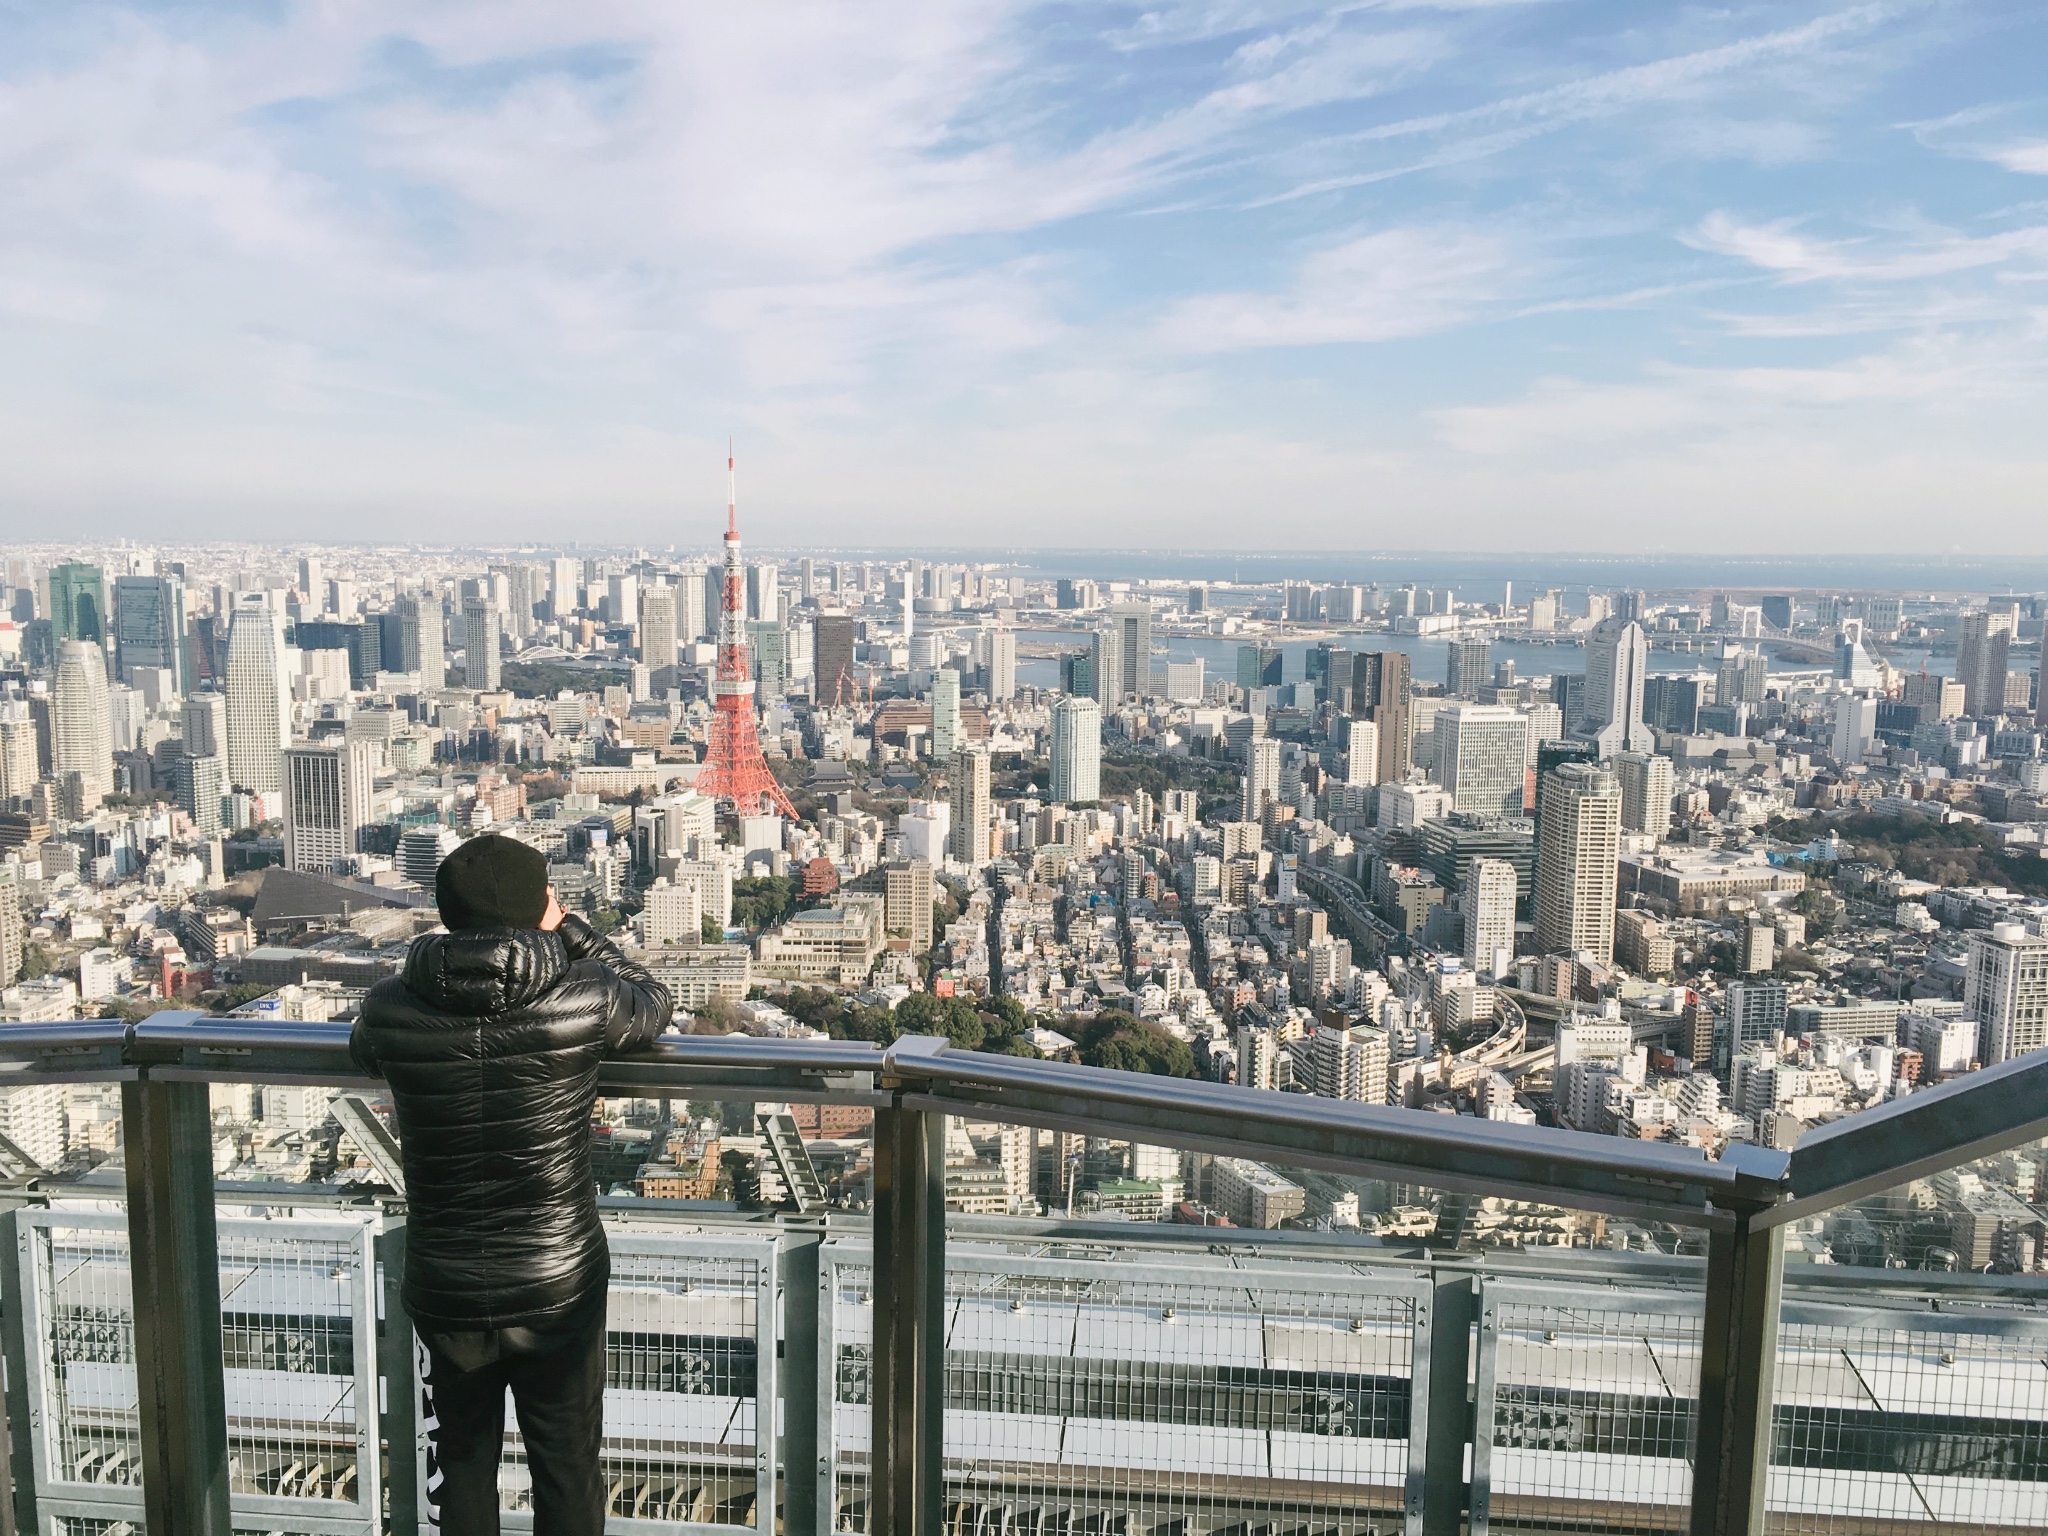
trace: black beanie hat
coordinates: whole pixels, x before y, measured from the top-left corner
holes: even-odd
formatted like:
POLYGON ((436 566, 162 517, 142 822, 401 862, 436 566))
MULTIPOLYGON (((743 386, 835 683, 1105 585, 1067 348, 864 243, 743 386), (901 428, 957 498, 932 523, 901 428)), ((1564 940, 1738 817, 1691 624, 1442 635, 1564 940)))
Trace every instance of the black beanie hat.
POLYGON ((548 906, 547 864, 543 855, 531 846, 503 836, 483 835, 465 841, 442 861, 436 877, 437 902, 442 921, 450 931, 500 927, 536 929, 548 906))

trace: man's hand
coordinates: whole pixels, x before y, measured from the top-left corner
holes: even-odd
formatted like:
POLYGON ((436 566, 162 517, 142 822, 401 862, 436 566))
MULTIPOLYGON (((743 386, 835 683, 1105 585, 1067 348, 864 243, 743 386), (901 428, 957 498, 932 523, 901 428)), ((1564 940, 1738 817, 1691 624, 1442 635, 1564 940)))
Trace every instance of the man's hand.
POLYGON ((567 914, 550 886, 548 893, 548 905, 538 923, 539 931, 553 931, 558 928, 567 914))

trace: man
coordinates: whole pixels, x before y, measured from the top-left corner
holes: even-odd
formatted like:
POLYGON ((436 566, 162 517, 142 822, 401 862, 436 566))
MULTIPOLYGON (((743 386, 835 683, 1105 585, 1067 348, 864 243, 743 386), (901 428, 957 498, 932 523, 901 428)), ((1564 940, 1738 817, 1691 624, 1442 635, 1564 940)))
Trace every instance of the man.
POLYGON ((497 1480, 507 1387, 513 1395, 531 1477, 535 1530, 539 1534, 601 1532, 607 1511, 600 1471, 609 1254, 589 1164, 590 1119, 603 1058, 644 1048, 669 1024, 673 1004, 665 989, 554 898, 541 853, 509 838, 479 835, 452 851, 437 873, 436 898, 446 930, 415 941, 401 976, 380 982, 367 996, 350 1045, 359 1068, 388 1082, 395 1103, 409 1205, 403 1297, 419 1340, 429 1441, 427 1498, 438 1527, 457 1536, 499 1531, 497 1480))

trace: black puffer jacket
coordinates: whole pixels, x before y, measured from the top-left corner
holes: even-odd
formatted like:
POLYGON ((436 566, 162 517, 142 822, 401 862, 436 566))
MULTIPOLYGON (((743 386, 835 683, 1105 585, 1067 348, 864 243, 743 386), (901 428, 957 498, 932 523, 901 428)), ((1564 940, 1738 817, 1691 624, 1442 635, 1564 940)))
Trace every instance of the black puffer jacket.
POLYGON ((673 1007, 668 991, 573 914, 555 931, 496 929, 424 936, 413 944, 402 976, 380 982, 366 998, 350 1046, 358 1067, 389 1082, 395 1104, 410 1209, 403 1297, 417 1327, 440 1332, 546 1326, 573 1313, 607 1284, 610 1263, 589 1162, 590 1123, 602 1058, 644 1048, 668 1025, 673 1007))

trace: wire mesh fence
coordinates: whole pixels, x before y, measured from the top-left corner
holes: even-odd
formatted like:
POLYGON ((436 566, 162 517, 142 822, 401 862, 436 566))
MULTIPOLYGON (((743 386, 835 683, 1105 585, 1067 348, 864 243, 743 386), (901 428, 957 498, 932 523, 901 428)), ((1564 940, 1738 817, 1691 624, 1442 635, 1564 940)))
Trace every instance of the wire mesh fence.
POLYGON ((1890 1522, 1943 1525, 1972 1530, 2048 1528, 2048 1314, 1964 1304, 1952 1311, 1930 1312, 1925 1306, 1884 1309, 1788 1306, 1780 1335, 1768 1496, 1774 1529, 1820 1533, 1863 1531, 1890 1522))
POLYGON ((1592 1532, 1679 1529, 1686 1524, 1692 1484, 1703 1304, 1699 1291, 1623 1292, 1590 1286, 1505 1284, 1489 1280, 1482 1287, 1476 1396, 1471 1530, 1536 1527, 1592 1532))
MULTIPOLYGON (((951 1531, 1007 1536, 1028 1532, 1140 1531, 1199 1536, 1265 1528, 1360 1536, 1402 1530, 1422 1420, 1411 1407, 1424 1285, 1413 1277, 1343 1266, 1280 1265, 1211 1254, 1130 1252, 1110 1248, 952 1245, 948 1252, 944 1402, 946 1524, 951 1531)), ((869 1485, 867 1398, 874 1290, 865 1248, 829 1243, 836 1532, 866 1532, 869 1485)))
MULTIPOLYGON (((609 1519, 773 1530, 775 1518, 773 1412, 764 1438, 762 1404, 775 1402, 776 1239, 720 1239, 701 1234, 654 1236, 612 1232, 612 1274, 607 1313, 605 1425, 601 1464, 609 1519)), ((522 1528, 532 1519, 531 1482, 515 1407, 508 1399, 506 1446, 498 1480, 507 1528, 522 1528)))
MULTIPOLYGON (((370 1300, 369 1228, 362 1224, 229 1220, 218 1227, 223 1373, 231 1498, 235 1516, 251 1518, 250 1530, 335 1530, 374 1527, 381 1515, 374 1402, 374 1307, 370 1300)), ((131 1523, 99 1507, 139 1510, 142 1479, 133 1296, 124 1216, 59 1210, 17 1212, 25 1327, 29 1341, 32 1468, 39 1504, 54 1520, 119 1525, 131 1523)))

